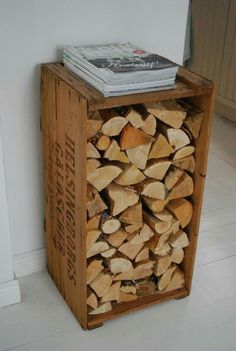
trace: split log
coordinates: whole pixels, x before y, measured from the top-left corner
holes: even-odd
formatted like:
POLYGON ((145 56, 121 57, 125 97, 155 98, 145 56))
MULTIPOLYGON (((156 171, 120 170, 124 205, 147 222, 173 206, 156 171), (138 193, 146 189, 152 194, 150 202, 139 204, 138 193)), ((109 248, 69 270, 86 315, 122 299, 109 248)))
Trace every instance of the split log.
POLYGON ((101 253, 102 252, 107 251, 109 248, 109 246, 106 241, 98 241, 96 242, 91 246, 89 250, 87 250, 87 255, 86 257, 88 258, 96 255, 101 253))
POLYGON ((185 280, 184 273, 177 267, 174 272, 168 285, 165 289, 165 292, 172 291, 178 289, 183 288, 185 284, 185 280))
POLYGON ((168 269, 160 278, 158 282, 158 289, 161 291, 165 290, 167 287, 175 270, 178 267, 175 265, 171 265, 168 269))
POLYGON ((102 126, 103 122, 98 111, 95 111, 92 116, 91 115, 87 121, 87 140, 88 140, 94 137, 100 130, 102 126))
POLYGON ((139 201, 136 205, 130 207, 123 212, 122 213, 119 217, 119 220, 127 224, 132 224, 142 227, 143 223, 142 214, 142 205, 139 201))
POLYGON ((100 219, 101 215, 95 215, 94 217, 90 218, 87 222, 87 231, 95 229, 98 229, 99 227, 100 219))
POLYGON ((112 278, 109 274, 102 272, 90 283, 90 286, 99 298, 100 297, 101 297, 107 293, 110 288, 112 284, 112 278))
POLYGON ((134 128, 134 127, 129 124, 126 126, 125 126, 121 134, 120 142, 120 146, 122 150, 125 150, 139 146, 139 145, 148 144, 153 141, 154 141, 154 138, 149 135, 145 134, 144 132, 139 129, 134 128))
POLYGON ((128 283, 130 284, 124 285, 122 285, 120 289, 120 291, 125 292, 123 293, 131 294, 135 295, 136 293, 136 286, 132 284, 128 283))
POLYGON ((146 109, 143 104, 139 104, 137 105, 133 105, 134 109, 143 117, 144 123, 140 128, 147 134, 154 136, 156 132, 156 118, 146 110, 146 109))
POLYGON ((151 238, 147 244, 150 250, 156 255, 166 255, 171 250, 170 245, 166 242, 171 234, 172 233, 168 233, 169 235, 165 241, 164 241, 162 237, 165 235, 165 239, 166 237, 166 235, 164 234, 160 235, 157 234, 151 238))
POLYGON ((152 143, 147 143, 149 144, 140 145, 126 150, 127 155, 131 163, 135 165, 138 168, 143 170, 144 169, 145 169, 148 158, 149 153, 152 143))
POLYGON ((159 134, 151 149, 148 159, 153 159, 164 158, 170 156, 174 151, 165 137, 161 134, 159 134))
POLYGON ((173 234, 175 234, 179 231, 180 225, 180 221, 175 219, 173 219, 172 222, 171 230, 173 234))
POLYGON ((133 275, 133 280, 136 280, 143 279, 152 275, 153 274, 154 262, 155 261, 148 260, 143 262, 136 264, 138 265, 134 268, 133 275))
POLYGON ((173 161, 181 159, 189 156, 193 154, 195 150, 195 147, 191 145, 187 145, 189 146, 186 146, 176 151, 176 152, 173 158, 173 161))
POLYGON ((107 166, 101 167, 94 170, 94 171, 87 174, 87 181, 91 184, 99 191, 103 190, 106 187, 112 182, 112 180, 119 176, 119 175, 122 171, 122 169, 116 166, 109 165, 107 166))
POLYGON ((165 185, 168 190, 171 190, 173 187, 179 180, 182 176, 184 172, 182 169, 179 169, 174 167, 170 170, 165 178, 165 185))
POLYGON ((150 180, 152 179, 148 179, 139 184, 135 186, 143 196, 151 198, 163 200, 166 199, 167 195, 167 191, 165 186, 162 182, 158 181, 150 180))
POLYGON ((120 296, 117 302, 120 303, 125 302, 129 302, 137 300, 137 296, 133 294, 128 294, 121 291, 120 292, 120 296))
POLYGON ((147 177, 156 179, 157 180, 162 180, 164 177, 171 164, 171 161, 167 160, 156 160, 158 161, 154 161, 148 162, 148 164, 144 172, 144 173, 147 177))
POLYGON ((168 202, 167 200, 152 199, 144 196, 142 196, 142 198, 146 206, 153 212, 161 212, 165 207, 168 202))
POLYGON ((131 234, 139 230, 140 229, 140 225, 134 224, 130 224, 128 225, 124 225, 125 227, 126 232, 131 234))
POLYGON ((149 249, 156 255, 166 255, 171 249, 170 245, 169 245, 168 241, 173 232, 171 227, 168 231, 162 234, 157 234, 150 239, 152 240, 149 240, 148 245, 149 249))
POLYGON ((172 249, 170 254, 171 262, 178 264, 179 264, 183 261, 184 255, 184 250, 181 248, 180 248, 177 247, 172 249))
POLYGON ((87 300, 87 305, 93 308, 94 309, 96 309, 98 305, 98 302, 96 294, 89 289, 88 289, 89 291, 87 295, 88 295, 87 300))
POLYGON ((135 259, 135 263, 136 262, 144 261, 149 259, 149 249, 148 247, 144 247, 138 254, 135 259))
POLYGON ((128 271, 120 273, 114 276, 113 279, 115 281, 119 281, 126 280, 124 281, 131 280, 133 276, 133 266, 132 269, 128 271))
POLYGON ((99 213, 100 213, 106 209, 107 209, 107 207, 97 191, 98 190, 93 189, 92 191, 91 189, 86 193, 89 195, 89 199, 87 201, 87 207, 88 215, 90 218, 93 217, 99 213))
POLYGON ((182 229, 183 228, 185 228, 190 222, 192 218, 193 212, 193 207, 190 201, 187 200, 183 198, 179 198, 179 199, 172 200, 168 203, 167 207, 170 212, 180 221, 182 229))
POLYGON ((113 140, 108 148, 105 152, 104 154, 104 158, 106 158, 111 161, 119 161, 123 163, 130 163, 130 162, 124 151, 121 151, 119 146, 117 142, 114 140, 113 140))
POLYGON ((112 258, 109 262, 110 271, 114 274, 126 272, 132 270, 133 267, 131 261, 127 259, 120 257, 116 258, 112 258))
POLYGON ((102 133, 108 136, 114 136, 119 135, 122 130, 126 125, 128 122, 125 118, 120 116, 117 116, 110 119, 105 123, 103 124, 102 129, 102 133))
POLYGON ((110 235, 109 236, 106 240, 107 240, 109 244, 117 248, 118 247, 125 241, 128 235, 128 234, 125 230, 121 229, 116 232, 110 235))
POLYGON ((159 256, 156 261, 154 268, 154 274, 157 276, 159 276, 165 273, 171 264, 171 259, 170 255, 165 255, 163 256, 159 256))
POLYGON ((184 125, 189 131, 194 139, 197 139, 199 135, 200 130, 203 118, 204 115, 202 111, 201 111, 197 108, 195 106, 191 106, 191 105, 185 102, 181 101, 181 105, 186 109, 187 113, 187 115, 184 121, 184 125))
POLYGON ((101 227, 102 231, 106 234, 111 234, 119 230, 121 226, 121 225, 120 221, 116 218, 109 218, 102 221, 101 227))
POLYGON ((86 241, 86 247, 88 251, 93 245, 99 237, 101 233, 101 231, 97 229, 95 229, 87 232, 86 241))
POLYGON ((134 165, 128 165, 124 168, 126 169, 121 173, 121 175, 117 177, 114 181, 116 184, 125 186, 128 185, 133 185, 141 182, 145 179, 146 179, 145 175, 134 165))
POLYGON ((101 135, 96 144, 96 148, 101 151, 103 151, 107 150, 111 142, 110 137, 106 135, 101 135))
POLYGON ((167 137, 170 144, 172 148, 176 151, 182 148, 190 143, 190 140, 188 136, 183 130, 179 129, 167 128, 166 131, 167 137))
POLYGON ((102 314, 108 312, 112 310, 112 307, 111 302, 107 302, 105 303, 100 305, 97 309, 93 310, 90 313, 89 311, 89 315, 93 315, 102 314))
POLYGON ((139 128, 143 126, 144 125, 144 121, 141 115, 138 111, 131 107, 127 106, 123 106, 119 108, 117 108, 118 112, 128 120, 135 128, 139 128))
POLYGON ((160 256, 166 255, 170 252, 171 248, 169 244, 167 243, 164 244, 160 246, 158 244, 155 250, 155 254, 157 255, 161 255, 160 256))
POLYGON ((118 252, 119 251, 130 259, 133 260, 137 255, 143 247, 144 245, 143 243, 135 244, 129 242, 125 242, 118 248, 118 252))
POLYGON ((94 260, 88 265, 87 270, 87 284, 90 284, 99 274, 104 268, 101 260, 94 260))
POLYGON ((159 212, 155 212, 154 215, 157 218, 162 221, 166 221, 168 222, 172 221, 173 217, 173 215, 167 210, 165 209, 159 212))
POLYGON ((87 162, 87 173, 91 172, 102 165, 101 164, 99 161, 100 160, 94 159, 88 159, 87 162))
POLYGON ((149 280, 144 280, 136 283, 137 295, 138 296, 144 296, 154 294, 156 289, 155 285, 149 280))
POLYGON ((117 215, 129 207, 134 205, 138 202, 139 198, 139 197, 137 193, 132 190, 134 189, 125 188, 122 186, 111 183, 107 188, 108 193, 111 203, 111 207, 112 215, 115 216, 117 215))
POLYGON ((109 258, 115 255, 117 251, 115 248, 110 248, 110 249, 101 253, 101 256, 105 258, 109 258))
POLYGON ((195 160, 193 156, 193 155, 188 156, 188 157, 173 161, 173 165, 180 168, 181 169, 188 171, 191 173, 193 173, 195 170, 195 160))
POLYGON ((143 211, 143 218, 145 223, 146 223, 154 230, 159 234, 165 233, 166 232, 171 228, 172 222, 173 221, 162 221, 145 211, 143 211))
POLYGON ((171 190, 168 196, 168 200, 170 201, 171 200, 189 196, 193 194, 194 188, 194 186, 192 178, 186 173, 185 172, 182 176, 171 190))
POLYGON ((87 158, 94 158, 96 159, 101 157, 100 153, 98 151, 95 146, 91 143, 88 143, 87 146, 87 158))
POLYGON ((184 231, 180 230, 170 238, 169 242, 172 247, 177 248, 183 248, 188 246, 189 244, 188 236, 187 235, 184 231))
POLYGON ((146 118, 144 125, 141 128, 143 131, 144 132, 149 135, 154 136, 156 132, 156 121, 155 117, 151 114, 146 118))
POLYGON ((120 288, 121 282, 119 281, 113 284, 112 285, 106 294, 102 296, 101 301, 101 302, 116 301, 119 299, 120 295, 120 288))
POLYGON ((140 244, 145 242, 149 240, 154 234, 153 230, 146 224, 144 223, 143 227, 142 228, 139 233, 134 234, 129 242, 133 244, 140 244))
POLYGON ((182 107, 178 104, 177 104, 175 100, 165 100, 167 101, 163 101, 155 103, 146 104, 147 111, 154 115, 156 118, 174 128, 180 128, 186 116, 186 113, 182 107))

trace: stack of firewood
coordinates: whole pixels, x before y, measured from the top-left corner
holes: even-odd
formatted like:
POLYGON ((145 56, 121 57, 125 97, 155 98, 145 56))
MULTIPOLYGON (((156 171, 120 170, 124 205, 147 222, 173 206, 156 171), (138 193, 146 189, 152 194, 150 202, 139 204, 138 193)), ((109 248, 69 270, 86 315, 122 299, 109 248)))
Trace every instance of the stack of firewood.
POLYGON ((184 274, 180 267, 184 257, 184 248, 189 245, 187 227, 191 220, 193 212, 193 206, 189 197, 193 194, 194 186, 192 175, 195 169, 194 151, 201 125, 203 114, 194 107, 183 101, 170 100, 151 104, 120 107, 116 109, 101 110, 93 113, 88 121, 87 166, 87 260, 88 264, 87 271, 88 297, 89 314, 98 314, 107 312, 116 304, 135 300, 144 295, 166 292, 183 287, 185 283, 184 274))

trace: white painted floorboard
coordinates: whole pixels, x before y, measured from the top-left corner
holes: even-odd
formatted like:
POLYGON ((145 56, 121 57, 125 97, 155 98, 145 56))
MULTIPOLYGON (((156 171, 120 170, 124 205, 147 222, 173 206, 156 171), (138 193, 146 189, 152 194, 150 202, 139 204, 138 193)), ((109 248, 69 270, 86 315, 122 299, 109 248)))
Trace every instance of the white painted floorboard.
MULTIPOLYGON (((173 301, 154 306, 108 322, 101 328, 90 331, 83 331, 78 324, 46 272, 37 273, 20 278, 22 297, 22 303, 4 308, 0 310, 0 351, 68 351, 110 351, 128 351, 132 350, 167 351, 236 351, 236 219, 236 169, 231 165, 236 164, 236 160, 223 161, 224 150, 217 156, 215 151, 217 142, 214 137, 219 135, 217 128, 224 128, 224 137, 227 138, 227 128, 232 128, 228 125, 221 126, 223 120, 218 120, 214 123, 212 144, 215 149, 211 149, 201 225, 193 287, 191 296, 183 300, 173 301)), ((234 147, 236 151, 236 133, 235 133, 234 147)), ((217 147, 218 152, 222 144, 217 147)))

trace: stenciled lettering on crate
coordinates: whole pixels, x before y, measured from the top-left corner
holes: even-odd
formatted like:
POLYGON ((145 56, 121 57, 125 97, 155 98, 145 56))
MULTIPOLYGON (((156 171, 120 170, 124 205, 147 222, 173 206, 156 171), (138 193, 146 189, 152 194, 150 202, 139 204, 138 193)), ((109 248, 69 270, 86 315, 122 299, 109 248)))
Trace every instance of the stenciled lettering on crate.
MULTIPOLYGON (((56 179, 56 210, 50 208, 51 216, 55 215, 56 229, 54 239, 53 241, 56 249, 62 255, 67 257, 67 271, 68 277, 72 282, 75 287, 77 283, 76 278, 76 258, 75 227, 75 142, 65 133, 65 144, 61 146, 59 142, 56 142, 52 149, 56 151, 49 153, 57 159, 55 160, 56 166, 56 173, 53 178, 56 179)), ((53 177, 52 173, 50 177, 53 177)))

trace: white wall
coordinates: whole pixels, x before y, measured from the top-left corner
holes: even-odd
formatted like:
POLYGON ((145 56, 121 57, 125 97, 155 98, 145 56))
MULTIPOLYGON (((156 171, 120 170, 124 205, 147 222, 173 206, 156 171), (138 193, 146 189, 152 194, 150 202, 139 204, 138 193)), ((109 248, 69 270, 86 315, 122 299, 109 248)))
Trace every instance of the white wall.
POLYGON ((42 222, 42 171, 41 148, 39 128, 39 64, 45 62, 57 61, 59 48, 69 44, 89 44, 119 41, 131 41, 147 49, 151 49, 177 62, 182 63, 188 4, 188 0, 121 0, 117 1, 103 0, 0 0, 0 113, 2 117, 3 139, 4 147, 11 234, 14 254, 19 254, 40 248, 44 246, 42 222))
POLYGON ((10 234, 9 221, 7 201, 7 196, 5 176, 4 168, 3 151, 2 145, 1 124, 1 114, 0 117, 0 308, 7 305, 19 302, 21 297, 20 292, 19 284, 17 280, 14 280, 12 251, 10 239, 10 234))
POLYGON ((2 147, 1 124, 0 120, 0 244, 0 284, 14 279, 13 271, 12 254, 11 248, 10 237, 9 221, 7 201, 6 190, 6 186, 4 170, 3 150, 2 147))

